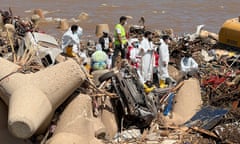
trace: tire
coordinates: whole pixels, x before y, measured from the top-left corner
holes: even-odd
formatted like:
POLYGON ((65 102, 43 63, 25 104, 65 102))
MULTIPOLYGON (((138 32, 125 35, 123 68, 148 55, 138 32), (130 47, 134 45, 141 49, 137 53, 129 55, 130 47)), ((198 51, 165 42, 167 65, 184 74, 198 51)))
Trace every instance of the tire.
POLYGON ((115 75, 114 72, 110 71, 111 72, 108 72, 99 77, 99 82, 101 83, 107 80, 108 80, 115 75))

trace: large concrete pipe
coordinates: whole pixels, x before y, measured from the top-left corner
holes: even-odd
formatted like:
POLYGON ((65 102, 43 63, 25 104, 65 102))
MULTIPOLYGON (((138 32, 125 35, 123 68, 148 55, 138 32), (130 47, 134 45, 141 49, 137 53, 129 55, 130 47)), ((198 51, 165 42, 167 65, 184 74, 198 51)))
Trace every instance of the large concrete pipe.
POLYGON ((94 124, 93 116, 92 111, 92 105, 91 98, 87 95, 81 94, 74 98, 73 100, 65 109, 60 117, 59 121, 58 121, 56 129, 53 135, 47 142, 47 144, 96 144, 101 143, 99 140, 94 137, 94 134, 96 130, 94 124))
POLYGON ((28 138, 32 136, 40 127, 44 122, 55 110, 60 104, 64 102, 71 93, 84 82, 86 78, 79 65, 75 61, 71 60, 67 61, 45 69, 33 74, 29 74, 15 73, 18 69, 20 67, 4 59, 0 59, 0 79, 4 78, 0 83, 1 90, 5 98, 9 100, 9 118, 8 123, 9 129, 15 137, 24 138, 28 138), (7 77, 4 76, 10 75, 7 77))

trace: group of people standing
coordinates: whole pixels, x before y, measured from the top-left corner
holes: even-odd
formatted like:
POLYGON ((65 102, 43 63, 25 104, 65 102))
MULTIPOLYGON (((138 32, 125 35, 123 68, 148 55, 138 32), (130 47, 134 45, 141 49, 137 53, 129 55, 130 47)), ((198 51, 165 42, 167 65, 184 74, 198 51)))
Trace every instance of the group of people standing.
POLYGON ((127 17, 123 16, 121 17, 120 18, 120 23, 115 26, 114 33, 115 42, 114 43, 115 49, 114 47, 114 52, 112 61, 113 67, 117 56, 121 53, 121 58, 124 59, 128 59, 129 63, 135 68, 136 68, 139 75, 140 79, 143 84, 150 81, 152 82, 153 80, 153 73, 157 73, 159 81, 161 85, 159 86, 162 88, 166 87, 165 82, 167 78, 170 78, 168 71, 169 54, 168 45, 170 42, 170 37, 166 35, 161 38, 161 44, 159 48, 153 44, 153 34, 149 31, 145 31, 143 35, 143 37, 132 37, 127 39, 126 32, 124 26, 126 25, 127 21, 127 17))
MULTIPOLYGON (((160 46, 154 45, 152 40, 154 35, 149 31, 144 32, 143 36, 139 37, 131 37, 127 38, 127 34, 124 27, 127 23, 127 17, 121 16, 118 24, 115 25, 113 39, 109 35, 107 31, 103 31, 103 35, 99 38, 98 44, 96 46, 96 51, 92 54, 91 58, 92 62, 92 70, 97 70, 101 69, 114 68, 116 60, 120 53, 122 59, 127 59, 130 64, 136 69, 139 75, 140 79, 143 84, 150 81, 151 83, 154 80, 153 75, 157 75, 158 80, 160 88, 166 87, 166 79, 174 80, 169 76, 168 69, 169 58, 170 59, 168 46, 171 40, 169 36, 165 35, 160 38, 160 46)), ((72 47, 72 51, 80 57, 84 59, 86 58, 86 55, 81 48, 80 43, 80 38, 82 34, 82 28, 76 25, 72 25, 67 32, 63 35, 62 40, 62 48, 65 53, 69 53, 68 49, 72 47)))

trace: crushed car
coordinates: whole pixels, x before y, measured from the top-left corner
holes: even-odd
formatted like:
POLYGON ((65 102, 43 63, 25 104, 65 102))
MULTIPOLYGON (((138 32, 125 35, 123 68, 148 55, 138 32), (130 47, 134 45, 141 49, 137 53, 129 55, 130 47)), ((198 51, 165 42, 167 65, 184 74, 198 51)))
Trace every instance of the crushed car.
POLYGON ((141 83, 138 75, 136 69, 133 68, 128 64, 123 65, 118 72, 115 72, 111 71, 106 73, 99 77, 99 81, 102 82, 111 79, 111 85, 109 89, 109 91, 116 93, 118 96, 118 98, 112 100, 112 103, 115 108, 116 113, 119 120, 123 120, 123 125, 120 125, 125 128, 134 127, 140 128, 140 129, 148 127, 157 114, 157 108, 153 93, 146 94, 144 90, 144 87, 142 83, 141 83))

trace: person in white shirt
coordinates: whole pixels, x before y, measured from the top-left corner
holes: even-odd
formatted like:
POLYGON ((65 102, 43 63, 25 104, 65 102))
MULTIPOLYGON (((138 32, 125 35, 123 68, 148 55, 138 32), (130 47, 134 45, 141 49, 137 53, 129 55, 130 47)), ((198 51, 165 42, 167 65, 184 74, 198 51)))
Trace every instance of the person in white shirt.
POLYGON ((72 25, 68 30, 68 31, 65 32, 62 37, 62 46, 61 46, 64 53, 67 53, 67 49, 69 46, 72 47, 72 52, 73 52, 79 55, 81 54, 80 49, 80 37, 81 37, 83 32, 82 28, 76 25, 72 25))
POLYGON ((141 64, 141 74, 143 77, 144 83, 148 81, 152 81, 153 73, 153 69, 154 61, 155 59, 153 54, 154 50, 153 44, 152 41, 152 33, 150 31, 146 31, 144 34, 144 36, 140 44, 140 52, 142 57, 141 64))
POLYGON ((182 58, 180 63, 181 67, 181 71, 185 73, 183 74, 190 74, 196 72, 198 68, 198 65, 196 61, 192 58, 190 53, 186 53, 184 57, 182 58))

